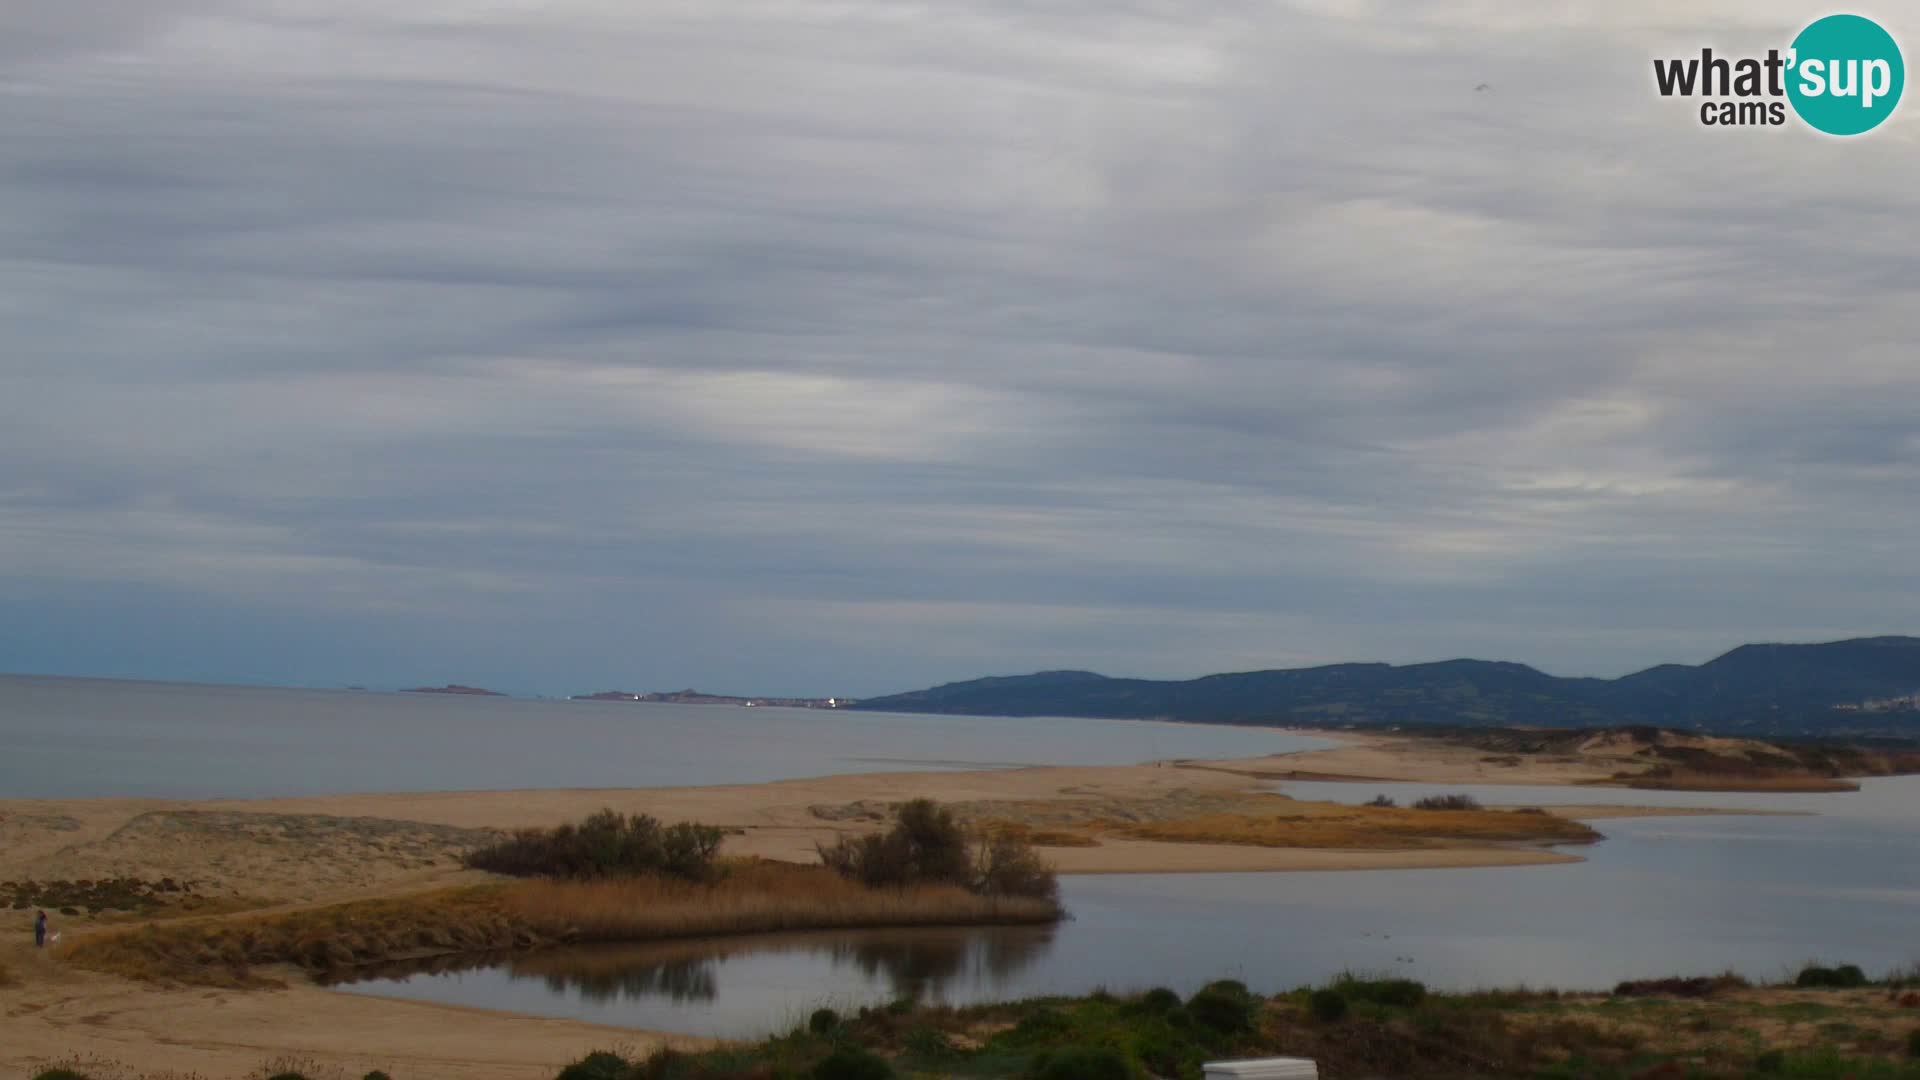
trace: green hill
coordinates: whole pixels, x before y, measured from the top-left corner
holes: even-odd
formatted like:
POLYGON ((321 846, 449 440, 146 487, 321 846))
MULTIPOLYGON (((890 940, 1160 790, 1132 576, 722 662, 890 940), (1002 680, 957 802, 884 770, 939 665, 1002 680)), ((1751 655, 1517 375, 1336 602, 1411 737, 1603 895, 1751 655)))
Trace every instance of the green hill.
POLYGON ((1470 725, 1582 727, 1641 724, 1781 735, 1920 734, 1920 637, 1877 637, 1810 645, 1746 644, 1700 666, 1665 664, 1613 680, 1555 677, 1522 664, 1464 659, 1412 665, 1358 663, 1213 675, 1185 681, 1112 678, 1085 671, 1053 671, 1024 676, 983 678, 862 701, 858 708, 889 711, 1033 716, 1056 715, 1266 724, 1353 725, 1470 725))

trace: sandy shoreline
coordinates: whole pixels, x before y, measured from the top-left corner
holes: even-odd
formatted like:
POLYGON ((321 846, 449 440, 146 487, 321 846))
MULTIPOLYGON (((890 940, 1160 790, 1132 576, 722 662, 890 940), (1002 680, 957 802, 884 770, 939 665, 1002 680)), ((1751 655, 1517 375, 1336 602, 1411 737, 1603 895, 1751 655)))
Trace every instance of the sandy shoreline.
MULTIPOLYGON (((665 821, 695 820, 732 830, 728 853, 812 862, 816 844, 834 840, 850 826, 823 818, 815 809, 927 797, 951 804, 1018 805, 1097 800, 1118 802, 1220 797, 1265 790, 1277 776, 1299 773, 1365 775, 1380 781, 1571 784, 1600 775, 1593 768, 1508 769, 1496 781, 1485 767, 1435 746, 1414 755, 1378 736, 1344 736, 1338 749, 1224 762, 1171 762, 1133 766, 1037 767, 964 772, 877 773, 707 787, 395 793, 238 800, 93 799, 0 801, 0 880, 171 876, 219 882, 225 896, 290 903, 316 902, 447 883, 464 877, 447 854, 483 831, 561 824, 602 808, 652 815, 665 821), (322 826, 334 831, 320 851, 298 835, 322 826), (346 822, 390 822, 383 830, 346 822)), ((1096 847, 1046 849, 1060 873, 1263 871, 1562 863, 1570 857, 1539 849, 1466 846, 1436 851, 1349 851, 1109 840, 1096 847)), ((1567 817, 1689 812, 1611 807, 1548 808, 1567 817)))
MULTIPOLYGON (((815 845, 869 824, 847 818, 847 808, 919 797, 1021 811, 1081 803, 1203 805, 1268 789, 1276 775, 1363 776, 1383 782, 1572 784, 1603 777, 1602 767, 1561 761, 1492 767, 1471 751, 1386 737, 1342 735, 1334 749, 1238 761, 851 775, 713 787, 372 794, 251 800, 0 800, 0 881, 171 877, 191 884, 210 910, 314 905, 435 888, 483 879, 457 863, 460 849, 491 830, 560 824, 604 807, 726 827, 728 853, 813 862, 815 845)), ((400 1077, 434 1076, 462 1080, 547 1080, 566 1062, 598 1047, 655 1045, 664 1036, 617 1028, 335 993, 288 972, 285 991, 161 988, 73 970, 28 945, 28 911, 8 911, 0 960, 16 979, 0 991, 0 1069, 22 1074, 75 1054, 117 1060, 130 1066, 224 1077, 243 1073, 278 1055, 301 1057, 360 1073, 378 1066, 400 1077)), ((1531 844, 1438 846, 1411 850, 1360 850, 1166 842, 1102 837, 1097 847, 1044 847, 1043 854, 1064 874, 1400 869, 1578 862, 1578 857, 1531 844)), ((1703 812, 1614 806, 1552 807, 1549 812, 1575 818, 1703 812)), ((90 932, 82 918, 63 920, 73 934, 90 932)))

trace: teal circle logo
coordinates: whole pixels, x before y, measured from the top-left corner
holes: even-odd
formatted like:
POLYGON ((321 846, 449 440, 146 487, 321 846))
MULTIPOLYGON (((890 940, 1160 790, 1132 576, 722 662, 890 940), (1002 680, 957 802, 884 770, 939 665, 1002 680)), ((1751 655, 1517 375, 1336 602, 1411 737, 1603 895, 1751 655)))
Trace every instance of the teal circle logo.
POLYGON ((1904 86, 1904 63, 1896 41, 1880 24, 1859 15, 1839 14, 1823 17, 1804 28, 1792 42, 1788 96, 1796 113, 1809 125, 1826 134, 1845 136, 1861 134, 1878 126, 1896 109, 1904 86))

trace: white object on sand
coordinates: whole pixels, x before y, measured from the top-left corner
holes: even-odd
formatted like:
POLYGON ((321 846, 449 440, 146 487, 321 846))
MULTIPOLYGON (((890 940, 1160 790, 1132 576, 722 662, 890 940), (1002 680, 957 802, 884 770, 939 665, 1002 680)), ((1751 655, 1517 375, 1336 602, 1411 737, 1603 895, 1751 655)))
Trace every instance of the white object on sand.
POLYGON ((1288 1057, 1209 1062, 1203 1065, 1205 1080, 1318 1080, 1317 1066, 1311 1059, 1288 1057))

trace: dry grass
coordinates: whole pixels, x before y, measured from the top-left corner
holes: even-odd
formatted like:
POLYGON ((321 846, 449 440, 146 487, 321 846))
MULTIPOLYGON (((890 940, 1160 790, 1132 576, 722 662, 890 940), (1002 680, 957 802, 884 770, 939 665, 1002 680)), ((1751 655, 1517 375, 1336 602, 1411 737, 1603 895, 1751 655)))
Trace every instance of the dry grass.
MULTIPOLYGON (((71 1056, 51 1062, 32 1075, 42 1075, 47 1072, 58 1073, 62 1071, 91 1080, 210 1080, 200 1073, 185 1073, 167 1070, 153 1071, 126 1064, 117 1060, 88 1056, 71 1056)), ((336 1076, 315 1075, 311 1080, 336 1080, 336 1076)), ((256 1074, 263 1077, 274 1075, 263 1070, 256 1074)))
POLYGON ((1080 848, 1100 846, 1098 839, 1085 833, 1061 829, 1052 830, 1036 828, 1024 823, 1006 820, 983 821, 979 826, 980 831, 989 838, 1007 837, 1035 847, 1080 848))
POLYGON ((1859 790, 1859 784, 1851 780, 1808 773, 1775 773, 1757 772, 1742 774, 1675 769, 1646 774, 1620 773, 1614 779, 1633 789, 1736 792, 1843 792, 1859 790))
MULTIPOLYGON (((956 804, 955 809, 985 835, 1008 834, 1038 846, 1095 847, 1102 836, 1166 842, 1361 850, 1407 850, 1499 843, 1581 843, 1599 840, 1601 835, 1585 824, 1554 815, 1503 810, 1427 810, 1303 801, 1272 793, 1225 793, 1181 789, 1150 798, 1128 799, 1102 797, 1040 801, 986 801, 956 804)), ((818 816, 853 817, 864 808, 856 804, 843 808, 814 808, 818 816)))
POLYGON ((500 896, 506 910, 542 935, 583 942, 624 942, 809 929, 1049 922, 1061 914, 1056 904, 1032 899, 983 897, 950 885, 871 890, 820 867, 764 862, 737 865, 721 885, 712 887, 661 879, 588 882, 529 881, 504 889, 500 896))
POLYGON ((271 983, 256 968, 287 963, 326 978, 369 964, 487 951, 523 950, 561 943, 609 943, 810 929, 1051 922, 1061 915, 1057 906, 1043 901, 980 897, 954 887, 873 890, 844 880, 824 868, 754 861, 731 864, 725 877, 712 885, 654 878, 580 882, 543 880, 464 888, 279 914, 150 924, 140 929, 93 936, 68 947, 67 957, 78 966, 132 977, 204 985, 245 986, 271 983))
POLYGON ((4 961, 0 961, 0 986, 4 986, 11 985, 13 978, 4 961))
POLYGON ((1106 831, 1136 839, 1192 843, 1214 843, 1277 847, 1395 850, 1458 846, 1479 843, 1577 843, 1597 841, 1601 835, 1585 824, 1553 815, 1490 810, 1430 811, 1368 806, 1347 806, 1278 800, 1274 812, 1258 814, 1219 813, 1166 821, 1106 824, 1106 831))

